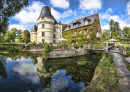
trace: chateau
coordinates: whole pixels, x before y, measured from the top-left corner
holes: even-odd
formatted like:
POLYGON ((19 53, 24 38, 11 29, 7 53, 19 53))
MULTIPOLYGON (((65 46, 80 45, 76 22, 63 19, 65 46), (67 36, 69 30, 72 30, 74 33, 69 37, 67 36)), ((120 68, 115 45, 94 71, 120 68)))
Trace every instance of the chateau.
POLYGON ((58 38, 59 40, 62 36, 62 26, 61 22, 58 23, 51 13, 51 6, 47 7, 48 6, 43 6, 39 17, 37 20, 37 25, 35 25, 33 26, 31 31, 30 34, 30 40, 31 42, 40 43, 44 42, 44 43, 48 42, 46 43, 57 43, 59 42, 58 38))
POLYGON ((90 43, 92 43, 93 39, 95 42, 101 42, 101 29, 99 17, 98 13, 88 16, 78 19, 75 20, 66 25, 66 27, 63 33, 63 37, 69 41, 71 42, 69 43, 77 42, 81 44, 90 43))

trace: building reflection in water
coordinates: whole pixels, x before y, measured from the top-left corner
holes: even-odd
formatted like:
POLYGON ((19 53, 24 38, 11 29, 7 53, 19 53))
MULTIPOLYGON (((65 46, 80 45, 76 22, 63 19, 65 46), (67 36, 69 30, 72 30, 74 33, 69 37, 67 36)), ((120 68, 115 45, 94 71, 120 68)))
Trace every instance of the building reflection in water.
POLYGON ((51 78, 54 73, 54 71, 48 71, 45 69, 42 57, 37 57, 37 65, 38 63, 37 72, 38 77, 39 76, 42 86, 45 87, 49 86, 50 88, 50 84, 51 78))

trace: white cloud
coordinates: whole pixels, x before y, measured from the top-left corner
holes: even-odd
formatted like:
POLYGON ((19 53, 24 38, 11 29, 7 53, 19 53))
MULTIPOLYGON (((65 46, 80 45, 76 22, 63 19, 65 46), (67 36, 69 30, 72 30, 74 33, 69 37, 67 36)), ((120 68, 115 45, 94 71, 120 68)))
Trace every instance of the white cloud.
POLYGON ((32 63, 25 63, 25 60, 24 62, 20 62, 17 66, 13 67, 13 70, 18 73, 21 75, 19 76, 23 76, 21 77, 29 80, 33 83, 35 84, 40 82, 38 81, 40 81, 38 76, 36 74, 37 69, 37 65, 33 65, 32 63))
POLYGON ((27 29, 24 25, 20 24, 12 24, 10 25, 9 26, 9 30, 13 28, 15 28, 23 30, 27 29))
POLYGON ((69 0, 50 0, 50 4, 51 3, 53 7, 64 8, 64 9, 69 7, 69 0))
POLYGON ((109 24, 105 24, 107 25, 101 26, 101 28, 102 30, 109 29, 109 24))
POLYGON ((100 14, 100 19, 104 19, 108 20, 110 16, 110 13, 114 12, 112 10, 112 8, 110 8, 104 13, 100 13, 99 16, 100 14))
POLYGON ((130 15, 130 0, 127 4, 127 14, 130 15))
POLYGON ((39 0, 38 2, 32 2, 34 3, 30 6, 22 10, 17 14, 14 16, 14 19, 21 22, 22 23, 36 23, 37 17, 38 19, 42 6, 43 8, 43 2, 42 4, 39 0))
MULTIPOLYGON (((129 26, 130 26, 129 21, 128 23, 128 18, 125 18, 124 15, 118 16, 120 15, 112 15, 110 14, 114 12, 113 11, 112 8, 110 8, 104 13, 100 13, 99 16, 102 21, 106 20, 106 21, 110 22, 111 18, 112 19, 115 21, 119 22, 119 25, 122 30, 124 28, 122 27, 129 26)), ((101 27, 103 29, 101 30, 108 29, 109 29, 109 24, 110 23, 106 24, 101 27)))
POLYGON ((67 10, 62 13, 61 13, 57 11, 52 8, 51 11, 52 11, 52 15, 58 20, 61 18, 65 18, 70 16, 74 13, 73 12, 72 10, 67 10))
POLYGON ((102 8, 102 5, 101 0, 80 0, 80 4, 79 7, 84 10, 98 10, 102 8))
MULTIPOLYGON (((17 14, 11 19, 13 19, 17 21, 19 21, 19 23, 17 24, 11 24, 9 25, 9 29, 13 28, 14 27, 18 29, 22 29, 23 30, 28 29, 30 31, 33 25, 36 24, 36 20, 37 20, 40 14, 42 8, 44 4, 42 2, 38 1, 37 2, 33 2, 33 4, 28 7, 27 7, 23 9, 17 14)), ((50 9, 52 9, 51 12, 52 10, 52 15, 57 19, 55 20, 60 20, 58 19, 63 18, 71 16, 73 13, 73 11, 69 9, 70 10, 67 10, 62 13, 61 13, 57 11, 53 8, 50 9)), ((66 2, 68 2, 67 0, 66 2)))

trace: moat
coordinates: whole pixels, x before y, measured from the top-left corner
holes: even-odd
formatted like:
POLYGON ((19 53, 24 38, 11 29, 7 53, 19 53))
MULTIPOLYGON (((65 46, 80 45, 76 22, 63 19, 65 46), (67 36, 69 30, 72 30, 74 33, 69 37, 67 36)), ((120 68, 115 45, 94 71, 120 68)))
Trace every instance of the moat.
POLYGON ((42 58, 42 54, 32 53, 20 53, 16 54, 12 54, 4 55, 0 54, 0 92, 79 92, 85 88, 91 81, 93 77, 94 73, 94 71, 102 55, 100 54, 88 54, 84 56, 72 57, 70 58, 54 59, 43 60, 42 58))

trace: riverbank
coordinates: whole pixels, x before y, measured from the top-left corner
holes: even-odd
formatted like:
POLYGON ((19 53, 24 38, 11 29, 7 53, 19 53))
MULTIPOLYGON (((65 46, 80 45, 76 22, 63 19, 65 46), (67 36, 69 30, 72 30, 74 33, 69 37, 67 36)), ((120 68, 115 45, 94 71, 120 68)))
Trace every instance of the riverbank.
POLYGON ((116 68, 114 64, 113 63, 113 56, 111 55, 107 55, 103 54, 105 55, 103 56, 95 70, 94 76, 92 80, 93 81, 91 81, 89 86, 87 86, 85 90, 82 91, 85 92, 105 92, 103 91, 108 92, 120 92, 119 84, 118 79, 116 72, 116 68))

